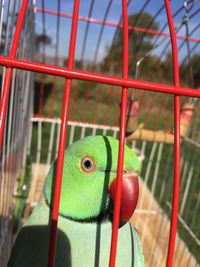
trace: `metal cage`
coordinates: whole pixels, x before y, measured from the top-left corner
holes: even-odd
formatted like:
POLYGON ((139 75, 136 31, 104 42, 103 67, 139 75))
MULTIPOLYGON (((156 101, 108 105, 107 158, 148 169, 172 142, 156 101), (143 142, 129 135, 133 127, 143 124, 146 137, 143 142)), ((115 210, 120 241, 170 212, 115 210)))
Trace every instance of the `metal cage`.
POLYGON ((49 248, 49 266, 54 266, 57 226, 64 153, 67 145, 87 135, 106 134, 119 138, 118 179, 117 201, 115 205, 109 267, 115 266, 117 243, 124 148, 126 140, 138 152, 142 161, 142 172, 140 200, 134 216, 131 221, 139 230, 144 248, 146 266, 199 266, 200 235, 199 226, 200 199, 198 162, 200 141, 198 131, 200 110, 199 106, 198 73, 197 68, 200 40, 198 36, 200 25, 197 18, 200 13, 200 2, 193 0, 177 3, 177 1, 157 1, 145 0, 138 3, 134 1, 67 1, 58 0, 53 2, 42 0, 1 0, 0 23, 1 50, 0 61, 1 66, 0 139, 1 160, 0 195, 0 266, 6 266, 14 237, 12 216, 19 199, 24 198, 22 217, 26 217, 37 203, 45 176, 54 159, 58 158, 51 223, 51 232, 49 248), (32 158, 32 180, 28 182, 22 179, 32 158), (132 132, 127 134, 128 119, 132 126, 132 132))

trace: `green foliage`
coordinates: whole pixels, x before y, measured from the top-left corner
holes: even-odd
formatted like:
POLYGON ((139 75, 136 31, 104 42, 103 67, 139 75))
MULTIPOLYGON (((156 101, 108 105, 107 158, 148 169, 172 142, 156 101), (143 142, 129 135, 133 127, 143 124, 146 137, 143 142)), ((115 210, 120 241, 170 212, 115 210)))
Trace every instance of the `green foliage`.
POLYGON ((186 86, 194 87, 195 88, 199 88, 200 86, 200 66, 199 61, 200 63, 200 54, 194 54, 191 58, 190 63, 185 63, 185 61, 181 64, 180 69, 181 76, 183 79, 183 84, 186 86), (192 78, 191 76, 192 73, 192 78))
POLYGON ((34 89, 34 114, 39 113, 39 104, 40 96, 42 92, 42 86, 43 88, 43 104, 45 104, 50 95, 52 86, 52 83, 48 82, 45 82, 43 86, 41 82, 36 80, 35 82, 34 89))
POLYGON ((48 35, 44 34, 39 35, 37 34, 36 33, 35 39, 36 51, 40 51, 39 50, 40 45, 44 45, 47 44, 47 45, 51 44, 52 40, 51 39, 48 35))
POLYGON ((30 187, 31 179, 31 160, 29 157, 27 158, 26 167, 22 170, 20 178, 19 179, 17 191, 17 195, 15 197, 16 199, 14 208, 12 216, 13 233, 16 233, 18 229, 20 222, 20 220, 24 210, 30 187))
MULTIPOLYGON (((152 45, 151 42, 153 35, 148 33, 144 33, 139 31, 129 30, 129 68, 133 74, 135 71, 136 62, 142 57, 146 54, 146 52, 150 50, 152 45)), ((119 27, 119 29, 115 37, 116 37, 113 43, 109 49, 104 61, 104 65, 110 68, 119 73, 121 70, 121 66, 123 51, 123 29, 119 27), (109 64, 106 63, 109 62, 109 64)), ((158 30, 158 22, 154 21, 152 16, 145 12, 140 14, 134 14, 129 17, 129 26, 132 26, 140 28, 148 28, 152 30, 158 30)), ((148 61, 151 61, 151 58, 149 56, 148 61)))

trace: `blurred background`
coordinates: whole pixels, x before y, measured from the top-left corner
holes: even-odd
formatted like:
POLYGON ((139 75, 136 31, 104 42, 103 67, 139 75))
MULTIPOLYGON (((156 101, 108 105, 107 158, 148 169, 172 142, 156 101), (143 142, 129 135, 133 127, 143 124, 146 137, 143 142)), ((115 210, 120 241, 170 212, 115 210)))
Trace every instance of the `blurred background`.
MULTIPOLYGON (((6 266, 13 240, 23 223, 36 205, 42 190, 45 177, 51 164, 57 156, 65 78, 15 69, 13 70, 10 95, 1 154, 0 193, 0 266, 6 266)), ((165 266, 168 246, 173 186, 173 147, 174 137, 173 132, 174 118, 173 95, 133 89, 129 89, 127 125, 127 144, 136 150, 142 162, 139 203, 131 222, 138 229, 144 251, 146 266, 165 266)), ((199 166, 200 150, 200 100, 190 97, 181 97, 181 186, 177 236, 175 249, 174 266, 193 267, 200 266, 200 170, 199 166)), ((129 79, 134 79, 163 84, 173 84, 173 69, 170 37, 164 1, 156 1, 150 0, 134 1, 128 0, 129 22, 129 79)), ((110 76, 122 77, 123 26, 121 1, 114 0, 107 1, 81 0, 80 5, 75 57, 75 69, 110 76)), ((67 66, 73 8, 73 1, 63 1, 30 0, 26 13, 16 58, 65 68, 67 66)), ((118 137, 121 91, 119 87, 78 80, 73 80, 72 85, 66 146, 85 136, 101 134, 118 137)), ((198 90, 200 85, 200 2, 196 0, 180 1, 171 0, 171 5, 177 37, 181 86, 198 90)), ((0 0, 0 56, 9 56, 21 4, 21 0, 0 0)), ((1 93, 4 85, 6 69, 1 66, 0 73, 1 93)))

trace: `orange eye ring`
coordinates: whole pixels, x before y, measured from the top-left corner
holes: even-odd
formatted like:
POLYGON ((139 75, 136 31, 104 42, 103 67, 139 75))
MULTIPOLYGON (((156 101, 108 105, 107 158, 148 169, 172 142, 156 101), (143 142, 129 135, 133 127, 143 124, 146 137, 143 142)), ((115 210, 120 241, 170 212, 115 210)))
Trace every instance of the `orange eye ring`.
POLYGON ((89 156, 84 157, 81 161, 81 168, 84 172, 89 173, 90 173, 94 172, 95 168, 96 168, 95 163, 93 158, 89 156))

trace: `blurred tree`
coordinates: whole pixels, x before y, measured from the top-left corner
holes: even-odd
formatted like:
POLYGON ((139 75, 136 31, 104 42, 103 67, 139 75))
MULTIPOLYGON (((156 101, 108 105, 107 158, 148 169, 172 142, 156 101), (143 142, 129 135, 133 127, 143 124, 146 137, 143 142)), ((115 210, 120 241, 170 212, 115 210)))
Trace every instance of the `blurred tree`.
MULTIPOLYGON (((8 56, 9 51, 11 44, 14 32, 11 28, 12 23, 2 22, 1 28, 0 33, 1 31, 0 42, 0 54, 6 56, 8 56)), ((12 17, 12 22, 13 20, 14 25, 16 25, 18 17, 18 13, 12 13, 14 14, 9 14, 10 17, 12 17)))
POLYGON ((52 41, 50 37, 45 34, 40 34, 42 35, 36 35, 35 39, 36 47, 36 51, 39 51, 39 48, 41 44, 51 44, 51 40, 52 41))
MULTIPOLYGON (((158 24, 150 14, 145 12, 143 13, 134 14, 129 16, 129 25, 139 29, 133 30, 129 30, 129 67, 130 71, 134 76, 137 61, 144 56, 151 49, 152 45, 151 41, 154 36, 143 29, 158 30, 159 26, 158 24)), ((108 53, 104 60, 104 65, 112 69, 116 72, 120 72, 122 63, 123 47, 123 29, 118 27, 114 40, 112 44, 108 49, 108 53)), ((148 55, 148 62, 151 62, 151 57, 148 55)))
POLYGON ((2 24, 1 36, 0 49, 0 53, 3 54, 4 52, 5 45, 6 39, 6 24, 4 21, 2 24))
POLYGON ((185 63, 185 59, 182 63, 180 67, 180 70, 181 76, 183 79, 182 81, 184 86, 187 86, 195 88, 200 88, 200 63, 199 65, 200 59, 200 54, 194 54, 191 58, 190 62, 185 63))

